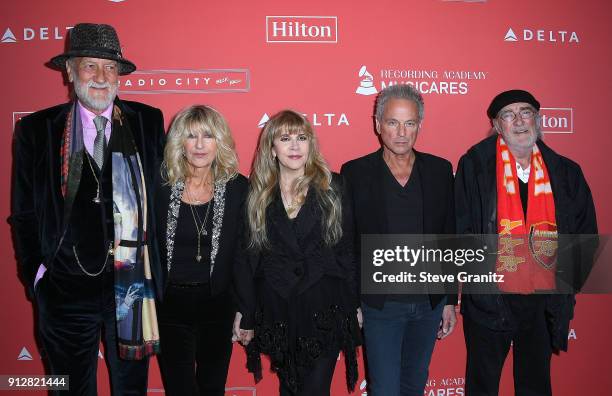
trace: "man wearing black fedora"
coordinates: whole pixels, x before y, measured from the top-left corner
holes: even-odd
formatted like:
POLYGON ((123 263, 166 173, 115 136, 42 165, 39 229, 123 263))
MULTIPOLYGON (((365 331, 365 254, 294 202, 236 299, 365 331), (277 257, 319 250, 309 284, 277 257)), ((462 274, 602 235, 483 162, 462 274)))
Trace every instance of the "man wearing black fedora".
POLYGON ((154 297, 160 294, 161 281, 152 200, 163 155, 164 137, 163 117, 160 110, 140 103, 120 100, 117 96, 118 76, 132 73, 137 67, 123 56, 115 29, 108 25, 80 23, 70 31, 68 51, 51 59, 51 66, 65 71, 74 91, 74 98, 71 102, 39 111, 23 118, 17 126, 14 139, 12 199, 10 222, 12 228, 15 252, 21 278, 36 304, 38 332, 50 374, 69 375, 70 395, 97 395, 96 375, 100 341, 102 337, 113 395, 144 395, 147 391, 148 357, 160 349, 154 297))
POLYGON ((465 393, 469 396, 498 395, 500 379, 504 362, 511 347, 513 351, 514 388, 516 396, 552 395, 550 371, 552 353, 567 350, 569 325, 574 313, 575 295, 589 270, 597 244, 597 225, 594 205, 590 189, 578 164, 558 154, 542 141, 540 104, 530 92, 515 89, 503 92, 494 98, 487 110, 494 133, 472 147, 460 159, 455 179, 457 233, 495 235, 488 249, 491 259, 483 263, 484 267, 504 277, 497 290, 478 293, 464 283, 461 305, 467 354, 465 393), (569 281, 570 288, 563 285, 569 281), (569 274, 576 274, 571 280, 569 274))

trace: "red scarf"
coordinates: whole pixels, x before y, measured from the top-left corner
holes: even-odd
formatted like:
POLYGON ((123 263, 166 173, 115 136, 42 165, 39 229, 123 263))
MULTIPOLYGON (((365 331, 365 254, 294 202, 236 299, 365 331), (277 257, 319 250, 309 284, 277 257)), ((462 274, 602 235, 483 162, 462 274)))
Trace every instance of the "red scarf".
POLYGON ((555 268, 557 248, 557 230, 555 214, 555 206, 548 172, 538 147, 534 145, 531 157, 531 166, 528 183, 528 198, 527 215, 525 219, 520 196, 518 179, 516 173, 516 161, 502 137, 497 138, 496 168, 497 190, 497 218, 499 239, 496 272, 504 275, 504 283, 498 284, 501 291, 522 294, 531 294, 538 290, 550 290, 555 288, 555 268))

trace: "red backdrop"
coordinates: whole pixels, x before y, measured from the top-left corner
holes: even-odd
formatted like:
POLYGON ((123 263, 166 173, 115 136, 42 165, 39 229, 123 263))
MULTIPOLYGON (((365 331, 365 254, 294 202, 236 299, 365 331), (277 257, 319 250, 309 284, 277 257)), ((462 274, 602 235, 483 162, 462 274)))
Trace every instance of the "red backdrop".
MULTIPOLYGON (((424 126, 416 148, 445 157, 456 164, 460 154, 490 131, 485 109, 494 95, 508 88, 528 88, 542 103, 547 144, 581 164, 594 196, 601 233, 609 233, 612 216, 609 176, 610 123, 608 106, 612 101, 612 41, 608 23, 612 18, 612 4, 605 0, 502 0, 320 1, 197 1, 126 0, 52 1, 21 0, 0 2, 0 49, 3 93, 0 98, 1 143, 0 182, 6 192, 0 195, 0 217, 9 216, 10 148, 14 121, 23 115, 68 100, 62 75, 43 66, 51 57, 63 51, 67 29, 79 22, 110 23, 118 30, 125 56, 137 64, 139 72, 122 79, 121 98, 148 103, 163 110, 167 124, 178 110, 194 103, 210 104, 226 115, 235 137, 243 173, 248 173, 261 120, 282 108, 293 108, 307 115, 315 125, 323 153, 335 171, 344 162, 377 149, 371 118, 374 93, 390 83, 412 83, 425 93, 426 108, 424 126)), ((608 395, 612 386, 609 330, 612 326, 608 296, 580 296, 570 338, 570 353, 553 357, 552 375, 555 395, 608 395)), ((0 374, 42 374, 42 366, 33 335, 32 310, 17 279, 8 225, 0 226, 0 246, 7 257, 0 271, 3 280, 0 349, 0 374)), ((452 336, 435 346, 426 396, 463 395, 465 349, 460 325, 452 336)), ((244 368, 245 358, 241 348, 235 347, 227 386, 229 395, 272 395, 278 393, 275 376, 268 372, 257 387, 244 368)), ((162 390, 157 362, 152 361, 149 384, 151 393, 162 390)), ((345 395, 341 361, 334 378, 332 395, 345 395)), ((502 381, 502 394, 512 394, 511 364, 509 360, 502 381)), ((108 394, 106 369, 99 359, 100 395, 108 394)), ((358 395, 366 394, 362 363, 360 377, 358 395)))

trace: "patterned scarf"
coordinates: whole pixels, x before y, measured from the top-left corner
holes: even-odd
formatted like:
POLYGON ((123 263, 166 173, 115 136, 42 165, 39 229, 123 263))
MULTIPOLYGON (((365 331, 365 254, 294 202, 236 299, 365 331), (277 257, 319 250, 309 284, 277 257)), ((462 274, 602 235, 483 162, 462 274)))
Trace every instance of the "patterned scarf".
MULTIPOLYGON (((121 359, 138 360, 155 353, 159 353, 159 333, 157 323, 155 304, 155 295, 148 254, 146 234, 147 226, 147 195, 142 165, 129 124, 124 118, 119 107, 115 105, 113 109, 112 134, 108 147, 111 154, 105 158, 112 161, 112 186, 114 233, 114 282, 118 347, 121 359)), ((61 191, 66 200, 70 199, 69 191, 78 189, 81 176, 83 161, 86 155, 79 112, 75 103, 68 115, 60 151, 61 157, 61 191)))
POLYGON ((539 149, 534 145, 531 157, 531 167, 528 183, 528 202, 526 220, 523 211, 519 190, 515 159, 501 136, 497 140, 496 167, 497 177, 497 214, 499 241, 498 259, 496 269, 497 274, 504 274, 504 283, 500 283, 499 287, 502 291, 521 294, 531 294, 538 290, 550 290, 555 288, 555 268, 557 249, 557 230, 555 214, 555 206, 548 172, 539 149))

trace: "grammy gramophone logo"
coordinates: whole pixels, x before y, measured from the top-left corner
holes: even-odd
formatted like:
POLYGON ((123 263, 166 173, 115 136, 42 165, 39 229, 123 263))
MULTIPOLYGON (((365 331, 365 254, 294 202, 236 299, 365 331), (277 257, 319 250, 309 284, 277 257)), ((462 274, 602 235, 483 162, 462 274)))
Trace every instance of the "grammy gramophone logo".
POLYGON ((356 93, 362 95, 373 95, 378 92, 374 84, 374 79, 371 73, 368 72, 365 64, 359 69, 358 75, 361 79, 359 85, 356 90, 356 93))

